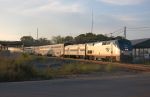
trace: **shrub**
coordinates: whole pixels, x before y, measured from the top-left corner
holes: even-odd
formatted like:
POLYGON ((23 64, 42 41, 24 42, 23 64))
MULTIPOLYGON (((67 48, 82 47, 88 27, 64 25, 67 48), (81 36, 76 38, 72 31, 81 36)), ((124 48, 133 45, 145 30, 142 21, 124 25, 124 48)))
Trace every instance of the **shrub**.
POLYGON ((14 59, 15 58, 2 58, 1 56, 0 61, 0 79, 1 83, 3 81, 18 81, 27 80, 31 80, 38 77, 39 73, 38 75, 38 71, 36 67, 33 67, 35 66, 28 61, 30 61, 33 59, 29 56, 27 55, 23 55, 21 56, 20 56, 14 59))

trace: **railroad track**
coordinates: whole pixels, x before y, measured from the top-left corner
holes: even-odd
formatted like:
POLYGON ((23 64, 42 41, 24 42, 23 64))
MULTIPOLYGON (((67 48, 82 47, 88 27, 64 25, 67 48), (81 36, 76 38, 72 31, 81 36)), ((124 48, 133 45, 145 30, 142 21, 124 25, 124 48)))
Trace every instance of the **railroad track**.
MULTIPOLYGON (((58 59, 65 60, 69 60, 83 62, 92 63, 96 64, 105 65, 111 64, 115 66, 128 69, 137 71, 146 72, 150 72, 150 66, 148 66, 141 64, 134 64, 124 63, 110 62, 105 62, 92 60, 88 60, 80 59, 66 58, 60 58, 58 59)), ((55 57, 49 57, 52 58, 57 58, 55 57)))

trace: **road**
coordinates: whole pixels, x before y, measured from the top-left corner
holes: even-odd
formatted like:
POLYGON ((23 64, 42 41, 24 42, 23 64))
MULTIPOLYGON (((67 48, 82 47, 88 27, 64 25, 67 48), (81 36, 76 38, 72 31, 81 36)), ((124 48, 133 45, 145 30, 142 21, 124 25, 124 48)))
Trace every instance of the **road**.
POLYGON ((36 81, 20 82, 0 83, 0 97, 150 97, 150 73, 144 73, 146 74, 128 75, 121 76, 101 77, 91 77, 66 79, 47 80, 45 81, 36 81))

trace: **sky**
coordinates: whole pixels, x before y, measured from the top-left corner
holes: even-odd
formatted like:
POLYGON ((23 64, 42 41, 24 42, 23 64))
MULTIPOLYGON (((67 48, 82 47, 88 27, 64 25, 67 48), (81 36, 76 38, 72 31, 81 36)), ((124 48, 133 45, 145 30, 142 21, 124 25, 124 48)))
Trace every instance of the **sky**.
POLYGON ((104 34, 109 36, 110 34, 107 33, 113 33, 111 32, 118 31, 112 35, 116 36, 119 35, 123 35, 122 30, 125 25, 127 28, 127 39, 129 39, 150 38, 150 0, 0 0, 0 40, 20 40, 20 37, 24 36, 28 36, 30 35, 36 38, 36 32, 38 27, 39 31, 39 37, 51 39, 51 37, 59 35, 64 36, 69 36, 67 35, 76 36, 80 34, 86 33, 91 31, 92 10, 93 10, 93 14, 94 24, 93 33, 98 34, 104 34), (122 29, 120 30, 117 29, 122 29))

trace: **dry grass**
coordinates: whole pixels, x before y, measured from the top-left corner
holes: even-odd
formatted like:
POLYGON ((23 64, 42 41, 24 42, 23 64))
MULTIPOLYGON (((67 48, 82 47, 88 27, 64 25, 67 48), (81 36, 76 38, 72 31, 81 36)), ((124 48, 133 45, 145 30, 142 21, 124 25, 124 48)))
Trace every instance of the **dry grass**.
POLYGON ((18 81, 31 80, 36 79, 41 77, 41 75, 38 71, 38 70, 34 65, 33 63, 32 65, 32 61, 37 60, 39 60, 39 58, 27 55, 28 54, 22 54, 14 58, 8 57, 9 58, 5 57, 0 57, 0 82, 9 81, 18 81))
POLYGON ((0 82, 13 81, 17 81, 34 80, 39 80, 55 78, 59 77, 63 77, 68 75, 81 74, 87 74, 95 72, 111 72, 115 70, 117 68, 112 65, 105 65, 107 66, 102 65, 86 63, 66 63, 61 63, 64 64, 57 67, 52 67, 48 66, 44 68, 40 69, 39 69, 35 63, 43 63, 47 64, 45 61, 49 59, 45 57, 38 57, 25 54, 21 54, 16 57, 0 57, 0 82))

